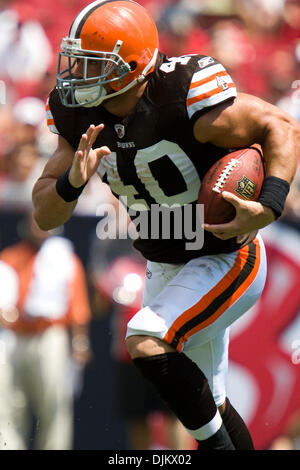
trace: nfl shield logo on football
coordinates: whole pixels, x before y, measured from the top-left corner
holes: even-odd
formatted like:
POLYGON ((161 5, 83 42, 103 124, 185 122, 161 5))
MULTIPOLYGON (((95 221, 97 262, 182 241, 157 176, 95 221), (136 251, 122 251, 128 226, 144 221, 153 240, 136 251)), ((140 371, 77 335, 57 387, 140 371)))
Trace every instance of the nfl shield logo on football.
POLYGON ((115 126, 114 127, 117 134, 119 138, 123 138, 125 134, 125 129, 124 125, 119 124, 115 124, 115 126))
POLYGON ((256 189, 256 184, 246 176, 244 174, 243 177, 240 181, 237 182, 237 187, 235 190, 240 196, 247 200, 251 199, 255 193, 256 189))

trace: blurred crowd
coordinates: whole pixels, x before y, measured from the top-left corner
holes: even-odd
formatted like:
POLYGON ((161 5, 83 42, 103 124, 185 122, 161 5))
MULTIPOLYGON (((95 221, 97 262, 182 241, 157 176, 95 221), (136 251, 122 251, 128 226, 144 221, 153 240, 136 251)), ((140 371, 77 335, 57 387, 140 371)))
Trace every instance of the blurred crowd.
MULTIPOLYGON (((300 4, 297 0, 139 0, 149 10, 157 23, 160 34, 160 49, 170 57, 191 53, 207 54, 217 58, 226 67, 241 91, 261 97, 284 108, 300 120, 300 64, 300 4)), ((46 0, 0 0, 0 206, 30 206, 32 185, 55 148, 57 136, 50 133, 46 127, 44 106, 49 92, 55 84, 57 55, 62 37, 66 35, 73 18, 79 10, 90 2, 89 0, 57 0, 53 9, 46 0)), ((95 215, 98 204, 109 200, 109 195, 103 186, 99 187, 96 177, 87 187, 77 207, 77 212, 95 215)))

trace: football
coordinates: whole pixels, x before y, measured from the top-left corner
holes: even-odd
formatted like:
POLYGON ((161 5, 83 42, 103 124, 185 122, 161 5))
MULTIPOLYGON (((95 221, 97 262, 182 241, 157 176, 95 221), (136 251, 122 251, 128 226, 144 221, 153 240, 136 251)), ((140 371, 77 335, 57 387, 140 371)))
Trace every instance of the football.
POLYGON ((245 200, 250 200, 254 201, 258 199, 264 178, 264 164, 262 155, 260 151, 254 147, 249 147, 232 152, 219 159, 208 171, 202 180, 198 198, 198 204, 204 204, 204 222, 208 224, 220 224, 230 222, 235 216, 235 209, 233 205, 223 199, 222 195, 222 191, 228 191, 245 200))

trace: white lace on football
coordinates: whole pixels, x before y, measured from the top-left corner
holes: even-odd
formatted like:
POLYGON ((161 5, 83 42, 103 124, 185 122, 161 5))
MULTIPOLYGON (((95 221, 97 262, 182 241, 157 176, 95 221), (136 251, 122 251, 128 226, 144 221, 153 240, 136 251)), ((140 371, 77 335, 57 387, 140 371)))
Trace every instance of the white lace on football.
POLYGON ((225 167, 221 173, 214 186, 211 190, 220 194, 226 181, 229 177, 232 171, 239 163, 240 162, 236 159, 232 158, 228 164, 225 167))

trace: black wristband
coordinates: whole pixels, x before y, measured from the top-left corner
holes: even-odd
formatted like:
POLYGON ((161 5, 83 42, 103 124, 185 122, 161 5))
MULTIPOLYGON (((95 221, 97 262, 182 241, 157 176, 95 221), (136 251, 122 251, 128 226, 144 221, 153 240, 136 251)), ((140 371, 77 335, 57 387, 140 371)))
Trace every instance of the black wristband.
POLYGON ((69 180, 69 175, 71 168, 70 166, 57 180, 56 185, 56 190, 59 196, 66 202, 72 202, 76 200, 81 194, 88 181, 83 185, 77 188, 71 185, 70 181, 69 180))
POLYGON ((290 184, 286 181, 280 178, 273 176, 267 176, 264 180, 262 188, 258 201, 259 202, 264 205, 271 208, 275 214, 276 218, 280 217, 283 211, 286 198, 289 192, 290 184))

